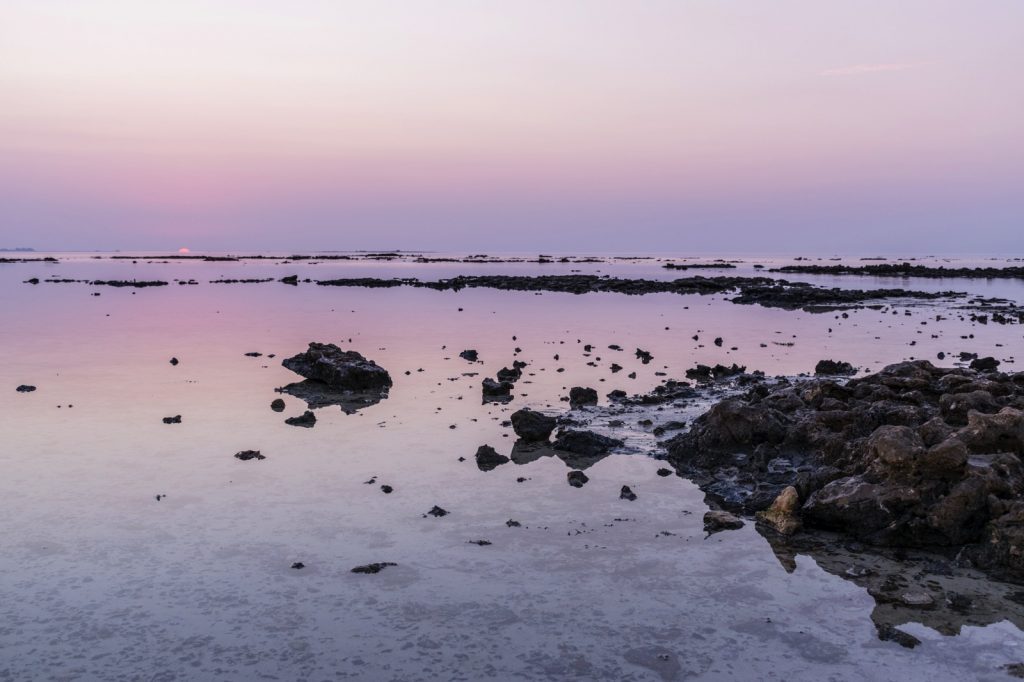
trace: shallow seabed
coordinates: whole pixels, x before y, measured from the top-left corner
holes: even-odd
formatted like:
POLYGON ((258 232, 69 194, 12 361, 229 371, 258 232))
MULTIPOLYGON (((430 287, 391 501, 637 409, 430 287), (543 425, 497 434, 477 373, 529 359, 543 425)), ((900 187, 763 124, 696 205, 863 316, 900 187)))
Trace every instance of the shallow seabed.
MULTIPOLYGON (((522 406, 563 414, 569 386, 638 394, 699 363, 738 363, 771 375, 809 372, 820 358, 844 359, 870 372, 898 360, 972 351, 1012 364, 1023 343, 1021 326, 971 323, 963 313, 929 304, 817 314, 734 305, 725 297, 465 291, 210 284, 217 277, 440 277, 482 273, 548 274, 578 270, 627 277, 753 274, 751 258, 731 272, 674 273, 648 261, 571 264, 256 263, 192 262, 150 263, 62 256, 60 264, 0 264, 0 679, 117 680, 482 680, 875 680, 1008 679, 1003 666, 1024 661, 1024 623, 1003 619, 942 635, 909 612, 902 629, 923 641, 913 650, 879 640, 871 617, 876 602, 866 591, 802 554, 788 567, 753 527, 703 537, 704 494, 684 478, 658 476, 655 438, 636 428, 628 453, 606 457, 586 470, 591 482, 579 489, 566 485, 567 464, 553 456, 480 472, 472 455, 485 443, 508 455, 516 436, 501 423, 522 406), (315 339, 359 351, 388 369, 396 382, 387 399, 352 414, 321 408, 312 430, 284 424, 306 406, 288 395, 284 413, 270 411, 276 388, 299 378, 279 364, 315 339), (480 381, 517 358, 529 363, 509 405, 480 404, 480 381), (22 281, 51 277, 197 280, 198 284, 135 290, 22 281), (398 563, 373 576, 350 573, 353 566, 382 561, 398 563), (266 460, 240 462, 233 453, 260 449, 266 460), (479 350, 481 363, 457 357, 464 348, 479 350), (635 347, 655 355, 649 366, 633 357, 635 347), (638 493, 636 502, 618 499, 622 484, 638 493), (424 515, 435 504, 451 512, 442 519, 424 515), (34 393, 15 393, 19 383, 39 386, 34 393), (161 418, 181 414, 182 424, 163 424, 161 418)), ((1024 302, 1024 281, 899 281, 907 289, 962 290, 1024 302)), ((893 285, 867 278, 789 278, 847 288, 893 285)), ((699 404, 662 417, 692 419, 707 406, 699 404)), ((992 582, 987 589, 1009 595, 1022 588, 992 582)))

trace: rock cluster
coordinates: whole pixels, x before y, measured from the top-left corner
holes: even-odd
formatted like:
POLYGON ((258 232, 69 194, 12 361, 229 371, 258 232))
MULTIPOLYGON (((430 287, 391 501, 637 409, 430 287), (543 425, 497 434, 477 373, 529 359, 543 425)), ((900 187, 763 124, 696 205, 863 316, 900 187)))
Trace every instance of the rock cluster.
POLYGON ((693 478, 720 507, 749 513, 760 511, 759 522, 781 532, 794 532, 800 525, 843 532, 865 543, 883 546, 964 548, 960 556, 978 566, 1024 575, 1024 385, 1024 375, 958 368, 938 368, 925 360, 894 364, 877 373, 848 381, 821 378, 757 384, 743 395, 721 401, 694 422, 689 430, 663 443, 678 472, 693 478))

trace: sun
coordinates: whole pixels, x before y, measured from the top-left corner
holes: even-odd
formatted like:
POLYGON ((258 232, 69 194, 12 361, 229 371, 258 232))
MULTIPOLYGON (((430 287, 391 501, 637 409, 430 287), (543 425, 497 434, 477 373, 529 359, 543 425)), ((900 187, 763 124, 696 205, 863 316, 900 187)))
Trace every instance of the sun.
POLYGON ((183 247, 178 250, 179 255, 180 254, 186 254, 190 253, 190 249, 186 247, 183 247))

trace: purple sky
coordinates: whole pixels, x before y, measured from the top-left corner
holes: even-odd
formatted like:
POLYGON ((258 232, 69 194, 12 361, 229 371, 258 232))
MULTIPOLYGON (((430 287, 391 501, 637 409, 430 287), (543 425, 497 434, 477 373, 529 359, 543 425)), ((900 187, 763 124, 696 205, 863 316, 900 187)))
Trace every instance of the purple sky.
POLYGON ((524 251, 1023 252, 1024 242, 1024 2, 1017 0, 958 1, 564 0, 381 2, 235 0, 201 1, 5 0, 0 8, 0 245, 46 249, 338 249, 385 248, 524 251))

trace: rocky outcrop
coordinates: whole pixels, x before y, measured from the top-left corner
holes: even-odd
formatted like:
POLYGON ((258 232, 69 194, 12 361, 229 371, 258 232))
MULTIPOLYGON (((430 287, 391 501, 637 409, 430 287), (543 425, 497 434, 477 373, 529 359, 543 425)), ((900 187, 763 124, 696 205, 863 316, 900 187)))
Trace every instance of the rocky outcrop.
POLYGON ((894 364, 875 374, 847 381, 816 379, 757 384, 743 395, 721 401, 694 422, 689 430, 665 442, 669 459, 681 474, 694 478, 718 507, 748 513, 763 511, 758 522, 782 533, 793 532, 800 526, 837 531, 867 543, 882 546, 964 548, 963 555, 982 567, 1001 569, 1024 575, 1024 486, 1024 375, 956 368, 938 368, 925 360, 894 364))
POLYGON ((307 351, 281 361, 283 366, 310 380, 321 382, 327 387, 337 390, 360 391, 387 389, 392 386, 392 379, 386 370, 354 351, 343 351, 336 345, 311 342, 307 351))

